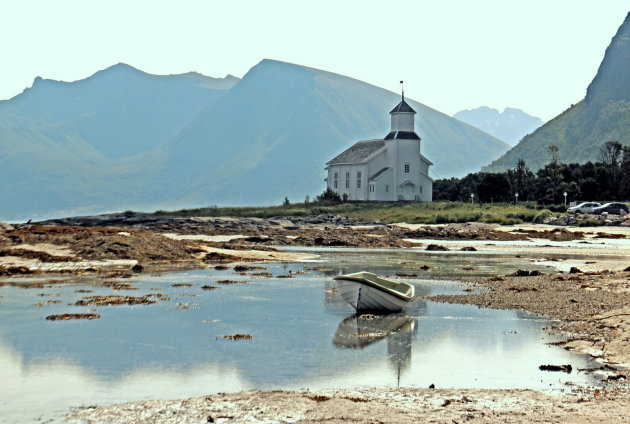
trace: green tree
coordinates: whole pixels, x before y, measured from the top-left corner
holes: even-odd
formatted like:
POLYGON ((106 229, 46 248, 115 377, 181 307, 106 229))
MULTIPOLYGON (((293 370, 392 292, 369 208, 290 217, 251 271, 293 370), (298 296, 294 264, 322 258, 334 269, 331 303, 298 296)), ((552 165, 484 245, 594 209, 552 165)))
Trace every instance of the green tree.
POLYGON ((600 149, 599 153, 601 161, 607 171, 610 196, 614 199, 618 198, 620 190, 620 184, 621 166, 623 159, 624 148, 618 141, 607 141, 600 149))
POLYGON ((511 194, 509 181, 504 173, 489 173, 484 175, 481 181, 476 188, 477 195, 480 202, 492 202, 490 201, 499 202, 510 201, 511 194))
POLYGON ((507 171, 507 177, 510 183, 511 189, 511 197, 518 193, 520 199, 524 201, 531 199, 535 178, 534 174, 529 169, 523 159, 519 159, 515 168, 507 171))
POLYGON ((620 195, 622 199, 626 200, 630 200, 630 146, 624 146, 620 168, 620 195))

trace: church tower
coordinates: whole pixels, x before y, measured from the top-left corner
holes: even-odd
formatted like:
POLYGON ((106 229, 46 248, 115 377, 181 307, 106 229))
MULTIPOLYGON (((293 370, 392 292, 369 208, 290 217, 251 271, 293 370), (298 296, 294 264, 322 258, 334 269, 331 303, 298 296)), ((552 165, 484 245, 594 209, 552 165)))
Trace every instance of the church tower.
POLYGON ((404 90, 402 93, 402 101, 390 112, 391 118, 391 130, 384 140, 397 139, 420 140, 420 137, 415 133, 414 126, 414 116, 416 113, 414 109, 405 102, 404 95, 404 90))

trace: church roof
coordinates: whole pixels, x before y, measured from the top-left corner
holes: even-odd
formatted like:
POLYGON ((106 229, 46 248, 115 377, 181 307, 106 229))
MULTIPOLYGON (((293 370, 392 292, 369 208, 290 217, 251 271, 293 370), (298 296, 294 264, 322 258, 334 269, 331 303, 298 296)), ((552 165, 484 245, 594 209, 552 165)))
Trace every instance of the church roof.
POLYGON ((327 165, 345 164, 352 163, 361 163, 374 153, 384 147, 385 143, 384 139, 378 140, 371 140, 359 141, 327 163, 327 165))
POLYGON ((385 140, 396 139, 404 139, 417 140, 421 140, 421 139, 415 132, 411 131, 391 131, 385 138, 385 140))
POLYGON ((391 169, 390 167, 385 167, 383 168, 368 178, 369 181, 377 179, 380 176, 387 171, 391 169))
POLYGON ((390 112, 390 114, 395 113, 403 112, 408 113, 417 113, 405 102, 404 97, 401 102, 390 112))

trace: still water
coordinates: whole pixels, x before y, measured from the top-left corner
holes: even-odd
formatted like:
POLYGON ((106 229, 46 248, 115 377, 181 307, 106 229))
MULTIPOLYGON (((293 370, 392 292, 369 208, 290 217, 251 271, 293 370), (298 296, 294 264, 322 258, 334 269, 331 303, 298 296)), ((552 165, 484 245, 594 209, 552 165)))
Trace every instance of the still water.
POLYGON ((444 275, 450 267, 453 275, 464 273, 505 273, 528 264, 512 259, 508 262, 485 256, 429 255, 419 252, 337 250, 319 252, 321 258, 305 264, 265 264, 271 277, 240 275, 232 270, 199 270, 152 276, 144 275, 124 280, 138 290, 117 291, 88 282, 52 283, 43 288, 27 289, 11 284, 0 285, 0 422, 21 422, 42 419, 59 419, 71 407, 146 399, 176 398, 249 389, 355 388, 369 386, 404 387, 515 388, 562 390, 566 383, 596 384, 586 373, 547 373, 537 370, 540 364, 572 364, 574 370, 588 365, 584 357, 545 344, 551 338, 541 329, 551 321, 523 313, 483 309, 472 306, 442 304, 416 299, 404 313, 380 317, 358 317, 335 293, 332 275, 361 269, 387 275, 396 272, 418 272, 419 266, 430 264, 430 269, 413 281, 418 296, 458 293, 465 287, 456 282, 431 279, 432 273, 444 275), (81 297, 97 295, 144 295, 154 293, 166 295, 170 299, 153 305, 96 307, 100 320, 47 321, 43 318, 51 314, 91 312, 92 307, 74 306, 81 297), (234 334, 252 335, 250 340, 232 341, 221 337, 234 334), (247 282, 243 284, 216 284, 225 279, 247 282), (201 286, 217 286, 216 290, 203 290, 201 286), (179 283, 188 283, 190 287, 173 287, 179 283), (49 300, 61 302, 35 306, 49 300), (292 273, 292 278, 278 278, 292 273))

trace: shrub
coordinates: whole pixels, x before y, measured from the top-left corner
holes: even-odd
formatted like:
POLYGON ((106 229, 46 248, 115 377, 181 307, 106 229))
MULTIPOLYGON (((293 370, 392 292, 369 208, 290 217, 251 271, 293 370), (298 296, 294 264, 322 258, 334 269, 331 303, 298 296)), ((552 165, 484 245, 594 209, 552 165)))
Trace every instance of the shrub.
POLYGON ((319 195, 318 194, 315 198, 316 203, 317 202, 329 201, 334 202, 341 202, 341 198, 338 193, 329 188, 327 188, 324 192, 319 195))
POLYGON ((578 222, 577 225, 578 227, 595 226, 601 226, 602 224, 599 220, 590 218, 583 220, 578 222))
POLYGON ((520 219, 512 218, 503 218, 505 219, 501 219, 499 222, 500 225, 512 225, 521 224, 524 222, 520 219))
POLYGON ((532 222, 535 223, 543 223, 545 219, 546 219, 552 215, 552 212, 548 210, 543 210, 537 214, 534 218, 532 222))

